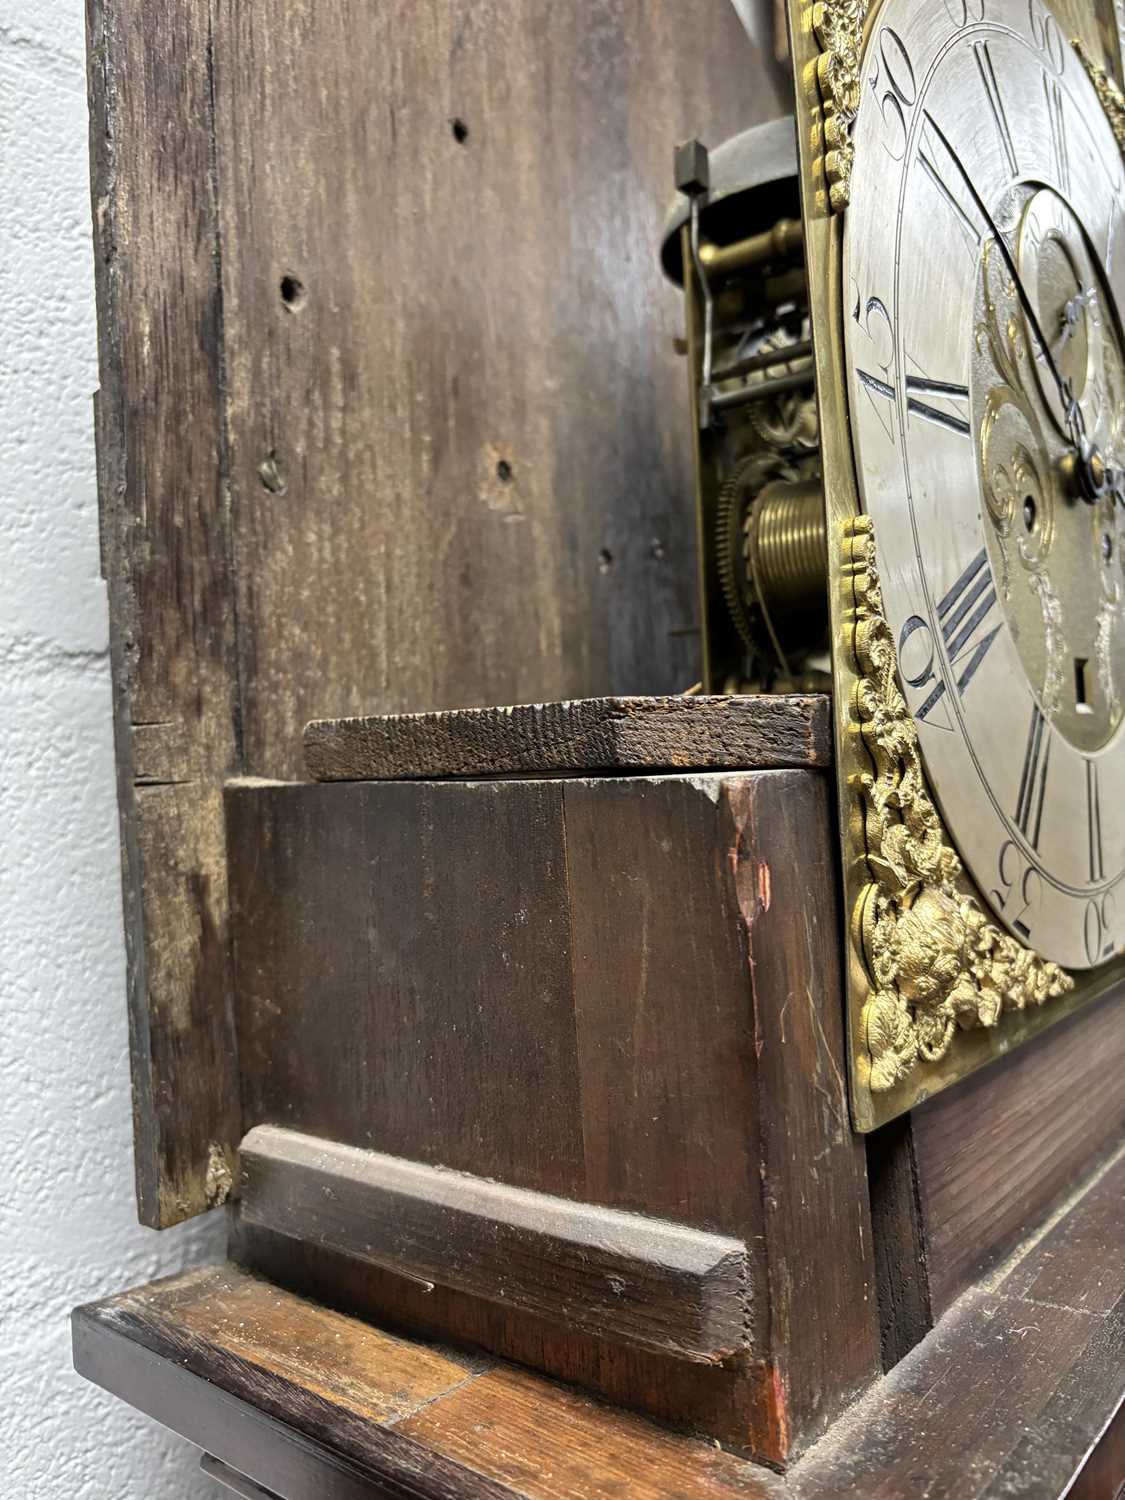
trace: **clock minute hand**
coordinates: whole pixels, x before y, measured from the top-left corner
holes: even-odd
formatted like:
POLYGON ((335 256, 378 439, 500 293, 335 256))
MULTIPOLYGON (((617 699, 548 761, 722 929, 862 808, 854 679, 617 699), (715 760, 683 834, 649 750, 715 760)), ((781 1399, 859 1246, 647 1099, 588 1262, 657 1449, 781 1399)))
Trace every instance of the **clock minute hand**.
POLYGON ((997 244, 1048 368, 1058 388, 1073 446, 1080 450, 1085 435, 1084 422, 1080 407, 1074 397, 1070 382, 1062 374, 1017 267, 1010 248, 971 178, 934 118, 927 114, 928 123, 942 144, 973 200, 978 212, 997 244))

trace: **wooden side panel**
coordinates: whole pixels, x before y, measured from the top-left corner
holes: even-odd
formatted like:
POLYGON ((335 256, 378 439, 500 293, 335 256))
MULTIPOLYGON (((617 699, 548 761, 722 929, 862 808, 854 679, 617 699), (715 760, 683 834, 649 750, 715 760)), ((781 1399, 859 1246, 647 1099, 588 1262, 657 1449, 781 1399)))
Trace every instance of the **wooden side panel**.
POLYGON ((912 1128, 930 1293, 935 1320, 986 1269, 993 1265, 1039 1223, 1125 1135, 1125 993, 1119 989, 913 1113, 912 1128))
POLYGON ((758 776, 668 780, 654 793, 646 782, 564 782, 575 1001, 586 1130, 588 1193, 628 1206, 687 1217, 745 1237, 753 1253, 751 1320, 765 1403, 755 1450, 780 1460, 806 1444, 874 1377, 878 1367, 872 1251, 863 1146, 848 1123, 834 870, 824 833, 830 823, 826 780, 791 771, 758 776), (699 793, 717 790, 721 821, 700 815, 699 793), (730 1003, 731 975, 740 975, 746 1004, 730 1003), (813 1246, 829 1243, 835 1252, 822 1260, 813 1246))
MULTIPOLYGON (((564 800, 574 1020, 581 1087, 587 1197, 704 1226, 745 1239, 760 1258, 760 1206, 757 1141, 764 1101, 755 1086, 750 980, 743 926, 730 871, 735 857, 734 826, 724 804, 724 777, 625 779, 561 782, 564 800)), ((762 1263, 753 1274, 755 1302, 761 1295, 762 1263)))
POLYGON ((301 775, 300 728, 308 718, 684 689, 698 678, 691 474, 683 366, 671 347, 683 324, 679 297, 661 281, 657 252, 675 142, 695 133, 714 141, 786 109, 782 70, 754 53, 728 0, 669 5, 653 0, 276 0, 269 4, 213 0, 225 308, 247 768, 256 775, 301 775))
POLYGON ((220 789, 224 775, 299 776, 303 720, 321 715, 621 692, 680 691, 697 677, 690 461, 677 295, 660 280, 656 249, 675 140, 697 133, 714 142, 786 107, 784 71, 752 49, 726 0, 667 6, 652 0, 281 0, 88 0, 93 171, 102 380, 98 420, 105 568, 110 590, 127 913, 140 1217, 167 1224, 222 1200, 237 1140, 220 789))
POLYGON ((109 594, 134 1089, 136 1183, 141 1221, 159 1227, 221 1202, 230 1184, 239 1125, 227 938, 227 901, 221 783, 238 762, 237 680, 229 519, 226 502, 221 410, 223 374, 217 211, 210 126, 212 77, 206 0, 137 4, 129 0, 90 0, 88 15, 93 194, 101 383, 96 409, 103 559, 109 594))
POLYGON ((871 1227, 863 1141, 851 1131, 847 1100, 839 910, 835 862, 828 836, 832 813, 828 779, 791 771, 729 780, 727 788, 736 835, 738 899, 745 926, 748 965, 753 977, 753 1027, 760 1138, 760 1181, 769 1308, 769 1366, 780 1452, 799 1451, 824 1430, 878 1373, 880 1360, 871 1227))

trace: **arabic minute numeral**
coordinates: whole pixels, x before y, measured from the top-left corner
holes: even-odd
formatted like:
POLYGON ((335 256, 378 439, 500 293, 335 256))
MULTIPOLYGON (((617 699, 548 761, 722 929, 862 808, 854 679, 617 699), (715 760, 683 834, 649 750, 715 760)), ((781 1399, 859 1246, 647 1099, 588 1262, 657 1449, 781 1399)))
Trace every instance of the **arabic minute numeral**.
POLYGON ((872 343, 873 364, 880 373, 874 374, 856 365, 856 376, 890 443, 895 444, 894 408, 896 397, 893 368, 896 361, 893 322, 884 302, 878 296, 870 296, 864 304, 861 298, 857 298, 853 318, 872 343))
POLYGON ((1040 0, 1028 0, 1028 17, 1031 36, 1034 46, 1045 55, 1047 65, 1058 77, 1065 71, 1068 49, 1064 37, 1054 17, 1040 0))
POLYGON ((1032 906, 1038 903, 1042 884, 1039 872, 1035 866, 1025 861, 1014 841, 1009 839, 1002 845, 998 859, 998 873, 1000 888, 994 888, 991 893, 994 904, 1005 914, 1014 930, 1026 941, 1030 941, 1030 915, 1032 906))
POLYGON ((1113 956, 1115 951, 1112 929, 1115 912, 1115 897, 1113 891, 1105 893, 1100 899, 1092 899, 1087 902, 1084 919, 1084 940, 1087 958, 1091 966, 1113 956))
POLYGON ((883 144, 894 160, 902 161, 905 157, 908 134, 905 114, 917 101, 917 86, 912 64, 904 45, 897 32, 887 26, 880 30, 874 66, 868 80, 879 97, 879 106, 885 130, 883 144), (880 91, 883 80, 888 86, 880 91))

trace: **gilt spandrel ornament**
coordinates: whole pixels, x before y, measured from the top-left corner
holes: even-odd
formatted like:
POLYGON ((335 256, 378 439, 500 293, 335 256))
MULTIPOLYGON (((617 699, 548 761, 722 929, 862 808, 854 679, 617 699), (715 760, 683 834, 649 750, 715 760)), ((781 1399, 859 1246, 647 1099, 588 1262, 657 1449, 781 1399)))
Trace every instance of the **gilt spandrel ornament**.
POLYGON ((959 1028, 995 1026, 1004 1012, 1040 1005, 1073 989, 1073 979, 1056 965, 1044 960, 989 921, 974 896, 959 885, 962 868, 926 788, 915 724, 899 688, 896 646, 882 607, 872 521, 861 515, 849 527, 845 576, 850 582, 854 614, 853 648, 858 679, 855 697, 856 724, 874 768, 859 777, 871 882, 861 891, 852 927, 869 972, 871 988, 861 1017, 867 1050, 864 1083, 876 1094, 901 1084, 916 1066, 945 1058, 959 1028))
POLYGON ((854 151, 851 134, 861 97, 860 61, 863 29, 870 0, 821 0, 813 7, 812 25, 821 50, 817 65, 817 78, 824 118, 824 171, 828 183, 830 204, 833 211, 842 212, 848 204, 854 151))
POLYGON ((1119 148, 1125 155, 1125 98, 1109 76, 1106 70, 1094 57, 1084 42, 1075 39, 1074 47, 1090 79, 1113 130, 1119 148))

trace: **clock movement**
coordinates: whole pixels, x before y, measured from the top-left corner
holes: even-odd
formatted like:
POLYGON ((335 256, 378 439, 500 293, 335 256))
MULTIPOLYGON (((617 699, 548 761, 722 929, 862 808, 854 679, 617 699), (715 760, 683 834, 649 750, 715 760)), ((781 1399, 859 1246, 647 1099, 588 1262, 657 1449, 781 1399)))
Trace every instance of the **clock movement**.
POLYGON ((1053 10, 1039 0, 843 1, 791 9, 797 119, 754 129, 709 153, 693 141, 676 154, 678 198, 664 233, 664 268, 685 287, 705 640, 703 692, 833 690, 846 907, 852 1104, 857 1128, 875 1127, 1105 988, 1125 951, 1125 349, 1125 140, 1116 25, 1091 7, 1053 10))

